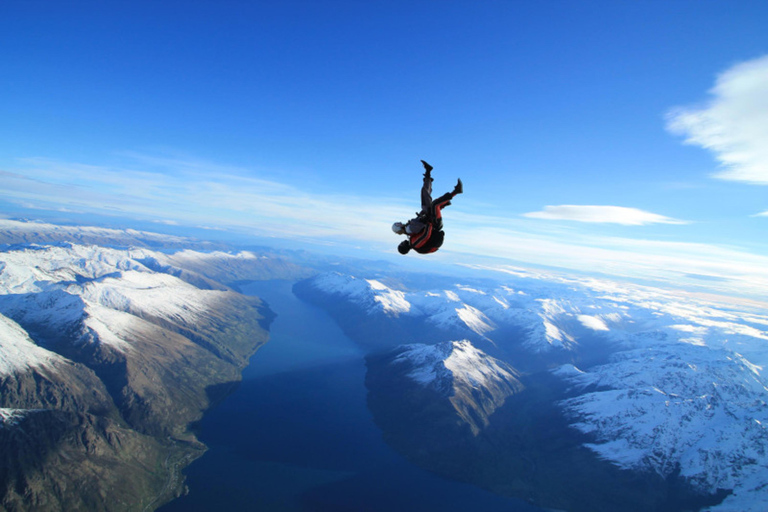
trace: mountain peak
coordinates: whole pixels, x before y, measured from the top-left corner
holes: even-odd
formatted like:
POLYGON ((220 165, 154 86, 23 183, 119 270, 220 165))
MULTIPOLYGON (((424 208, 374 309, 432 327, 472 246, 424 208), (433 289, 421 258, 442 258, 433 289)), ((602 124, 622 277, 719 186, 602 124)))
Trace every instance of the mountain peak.
POLYGON ((522 390, 524 385, 518 380, 519 373, 511 366, 486 354, 472 345, 468 340, 442 342, 434 345, 413 344, 400 347, 391 363, 396 366, 405 366, 407 377, 422 386, 433 389, 445 398, 449 399, 458 414, 471 428, 475 435, 488 424, 490 415, 503 404, 507 397, 522 390))

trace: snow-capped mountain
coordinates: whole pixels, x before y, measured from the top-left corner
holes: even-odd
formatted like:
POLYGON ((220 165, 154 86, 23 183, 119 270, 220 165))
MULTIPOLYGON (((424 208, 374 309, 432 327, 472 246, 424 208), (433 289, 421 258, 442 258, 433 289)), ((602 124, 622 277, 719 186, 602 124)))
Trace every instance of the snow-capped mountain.
POLYGON ((12 246, 0 253, 0 444, 3 448, 0 460, 4 487, 0 489, 0 508, 23 509, 43 501, 61 509, 84 509, 87 503, 105 503, 103 509, 118 510, 165 502, 181 489, 182 479, 167 460, 191 461, 203 451, 187 428, 235 380, 255 349, 267 339, 262 325, 266 311, 256 298, 246 297, 210 278, 228 268, 233 277, 264 270, 260 257, 250 253, 196 253, 187 250, 173 255, 146 249, 123 250, 95 245, 56 244, 12 246), (64 492, 69 488, 83 488, 83 493, 64 492))
POLYGON ((489 418, 497 408, 503 404, 507 397, 522 390, 523 386, 518 379, 519 373, 509 365, 489 356, 476 348, 467 340, 444 342, 434 345, 415 344, 402 346, 396 351, 390 364, 406 368, 406 376, 421 385, 435 390, 450 401, 463 421, 470 425, 473 432, 477 433, 489 423, 489 418))
MULTIPOLYGON (((712 510, 768 510, 768 378, 768 313, 763 307, 647 287, 593 279, 511 277, 496 283, 457 284, 445 289, 426 290, 384 285, 385 279, 364 279, 328 273, 303 286, 312 289, 315 297, 348 302, 347 312, 364 310, 366 318, 360 322, 375 324, 378 332, 386 322, 418 321, 444 333, 444 340, 464 336, 497 358, 526 372, 548 367, 552 377, 563 384, 564 390, 554 403, 574 429, 588 436, 584 446, 618 467, 670 478, 678 475, 704 495, 725 489, 733 492, 712 510)), ((407 374, 427 385, 440 381, 438 375, 446 373, 449 359, 440 356, 451 343, 400 349, 411 368, 407 374)), ((470 358, 474 373, 497 374, 496 358, 470 358)), ((359 339, 377 334, 352 331, 359 339)), ((450 353, 470 353, 466 348, 450 353)))

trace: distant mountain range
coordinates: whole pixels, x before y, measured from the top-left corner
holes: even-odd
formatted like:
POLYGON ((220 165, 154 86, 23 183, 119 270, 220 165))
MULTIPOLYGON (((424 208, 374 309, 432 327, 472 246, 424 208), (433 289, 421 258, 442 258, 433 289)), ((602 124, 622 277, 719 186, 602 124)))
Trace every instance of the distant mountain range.
POLYGON ((43 222, 0 219, 0 244, 51 244, 59 242, 111 246, 158 248, 168 249, 173 248, 190 248, 193 244, 202 249, 214 249, 220 245, 204 241, 196 241, 188 238, 136 230, 132 229, 118 229, 102 227, 61 225, 43 222))
POLYGON ((349 335, 371 349, 368 380, 371 407, 388 440, 410 458, 435 471, 506 494, 527 498, 542 506, 568 510, 768 510, 768 381, 763 370, 768 366, 768 313, 657 289, 590 279, 511 277, 495 282, 461 282, 435 289, 411 288, 404 277, 396 286, 385 286, 386 276, 363 278, 330 272, 295 285, 298 295, 328 309, 349 335))

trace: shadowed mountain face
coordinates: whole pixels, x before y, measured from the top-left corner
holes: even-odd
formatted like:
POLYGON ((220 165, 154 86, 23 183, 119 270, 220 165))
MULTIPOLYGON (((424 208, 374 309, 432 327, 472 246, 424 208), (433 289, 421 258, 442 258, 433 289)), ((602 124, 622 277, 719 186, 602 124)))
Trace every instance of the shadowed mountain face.
POLYGON ((450 410, 458 428, 469 428, 473 435, 478 435, 480 431, 489 425, 492 414, 503 405, 507 398, 523 390, 524 386, 518 378, 519 372, 507 364, 490 357, 475 348, 467 340, 458 342, 445 342, 434 345, 405 345, 385 355, 369 358, 369 377, 370 388, 377 388, 375 382, 399 383, 404 389, 411 389, 410 395, 421 393, 430 395, 434 406, 444 407, 450 410))
POLYGON ((566 510, 728 510, 763 510, 768 502, 764 481, 768 449, 765 365, 768 319, 763 312, 743 310, 651 288, 585 280, 510 279, 504 282, 460 283, 440 289, 410 288, 403 276, 398 287, 385 286, 383 276, 367 279, 328 273, 295 285, 298 295, 328 309, 345 331, 371 352, 368 359, 369 406, 387 441, 409 459, 442 475, 471 482, 495 492, 524 498, 543 507, 566 510))
POLYGON ((144 250, 123 250, 65 244, 60 246, 18 247, 0 254, 0 502, 0 508, 14 510, 152 510, 182 491, 181 469, 205 451, 187 427, 240 380, 240 372, 254 351, 267 340, 266 328, 272 315, 258 299, 241 295, 204 274, 220 275, 224 268, 230 276, 247 276, 249 260, 263 272, 264 263, 254 256, 184 252, 181 257, 144 250), (193 261, 188 270, 179 264, 193 261))

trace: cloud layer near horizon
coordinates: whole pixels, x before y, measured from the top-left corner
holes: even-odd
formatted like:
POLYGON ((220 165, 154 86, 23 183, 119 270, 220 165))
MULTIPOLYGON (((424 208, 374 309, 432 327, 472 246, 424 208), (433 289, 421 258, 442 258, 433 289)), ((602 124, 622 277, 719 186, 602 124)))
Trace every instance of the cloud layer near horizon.
POLYGON ((634 208, 615 206, 585 205, 567 205, 551 206, 547 205, 543 211, 525 213, 524 217, 551 220, 562 220, 593 223, 610 223, 628 226, 636 226, 650 224, 686 224, 687 222, 634 208))
POLYGON ((713 152, 723 168, 713 176, 717 178, 761 185, 768 185, 768 55, 758 58, 735 65, 718 76, 715 85, 709 92, 712 97, 706 105, 702 106, 676 108, 669 112, 667 118, 669 131, 685 137, 686 143, 700 146, 713 152))
MULTIPOLYGON (((110 167, 75 164, 39 159, 25 161, 26 169, 4 172, 0 195, 8 201, 31 204, 41 208, 119 215, 164 223, 215 228, 262 236, 304 240, 349 247, 357 245, 373 251, 394 251, 399 239, 388 228, 394 220, 403 220, 414 211, 411 201, 382 197, 368 197, 311 192, 286 184, 254 177, 252 171, 200 161, 161 159, 144 156, 133 164, 110 167)), ((503 217, 484 214, 471 206, 471 197, 451 205, 449 231, 450 243, 433 258, 460 261, 473 257, 494 257, 625 277, 662 281, 675 285, 698 285, 721 292, 763 296, 768 293, 768 257, 709 244, 674 243, 630 238, 609 238, 571 227, 566 232, 548 230, 537 218, 564 218, 586 222, 612 222, 629 226, 652 223, 682 223, 677 220, 630 208, 598 206, 584 207, 573 206, 549 207, 542 212, 533 212, 526 217, 503 217), (706 277, 706 281, 693 282, 685 277, 693 274, 706 277)))

